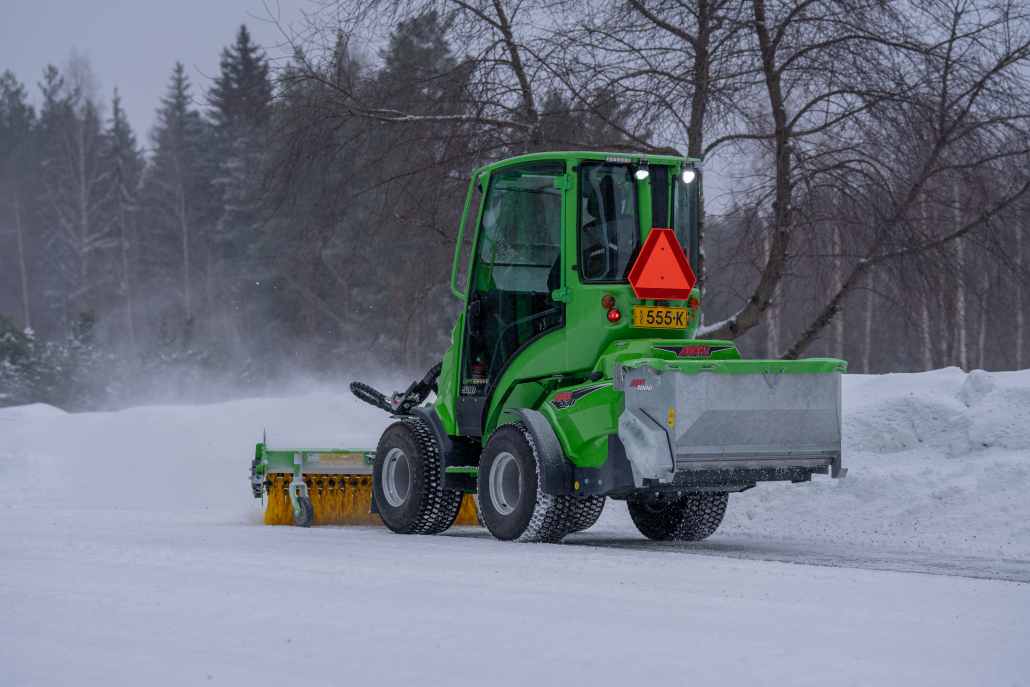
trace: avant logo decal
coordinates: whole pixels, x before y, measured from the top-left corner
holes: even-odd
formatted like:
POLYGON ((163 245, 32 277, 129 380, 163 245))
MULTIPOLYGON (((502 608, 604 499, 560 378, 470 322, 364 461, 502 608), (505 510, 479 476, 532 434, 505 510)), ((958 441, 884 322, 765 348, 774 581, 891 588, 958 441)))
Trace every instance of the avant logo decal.
POLYGON ((573 407, 578 400, 591 393, 599 389, 610 386, 610 383, 583 388, 578 390, 565 392, 558 392, 553 400, 550 401, 553 406, 559 410, 567 409, 573 407))
POLYGON ((652 349, 666 351, 671 353, 675 353, 677 357, 711 357, 711 353, 732 349, 733 345, 719 345, 715 346, 707 345, 688 345, 684 346, 652 346, 652 349))
POLYGON ((635 379, 630 382, 629 387, 633 388, 639 391, 653 391, 653 385, 647 385, 645 379, 635 379))

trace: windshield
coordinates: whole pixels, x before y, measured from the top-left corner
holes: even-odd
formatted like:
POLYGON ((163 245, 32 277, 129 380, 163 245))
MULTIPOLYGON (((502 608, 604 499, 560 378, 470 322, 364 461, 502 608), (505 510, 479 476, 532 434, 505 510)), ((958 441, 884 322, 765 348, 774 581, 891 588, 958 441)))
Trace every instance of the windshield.
POLYGON ((580 273, 583 281, 600 282, 626 281, 640 246, 640 227, 638 215, 637 188, 630 165, 598 162, 584 162, 581 168, 581 196, 579 212, 579 254, 580 273))

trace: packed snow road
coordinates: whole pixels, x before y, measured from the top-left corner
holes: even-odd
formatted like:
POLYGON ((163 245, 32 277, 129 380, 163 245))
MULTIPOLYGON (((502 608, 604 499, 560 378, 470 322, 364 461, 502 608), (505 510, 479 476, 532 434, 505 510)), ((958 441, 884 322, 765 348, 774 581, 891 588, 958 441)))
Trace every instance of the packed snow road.
POLYGON ((437 537, 400 537, 379 528, 298 528, 260 526, 260 506, 249 495, 246 469, 262 430, 321 435, 334 430, 354 446, 372 446, 390 418, 343 395, 241 401, 212 406, 136 408, 116 413, 68 414, 42 405, 0 410, 0 641, 0 685, 261 684, 301 681, 311 684, 680 684, 949 684, 1030 684, 1030 373, 970 374, 951 369, 917 375, 845 376, 845 478, 798 485, 768 484, 731 497, 726 520, 714 537, 699 544, 652 543, 637 534, 622 503, 610 502, 597 525, 557 546, 497 543, 479 528, 459 528, 437 537))
POLYGON ((1022 684, 1030 673, 1030 587, 1018 583, 669 554, 661 551, 502 543, 478 536, 400 537, 379 529, 259 527, 228 512, 83 511, 10 509, 0 528, 0 560, 4 561, 0 606, 4 619, 0 656, 3 685, 102 685, 277 684, 376 685, 727 684, 799 685, 858 684, 939 685, 1022 684))

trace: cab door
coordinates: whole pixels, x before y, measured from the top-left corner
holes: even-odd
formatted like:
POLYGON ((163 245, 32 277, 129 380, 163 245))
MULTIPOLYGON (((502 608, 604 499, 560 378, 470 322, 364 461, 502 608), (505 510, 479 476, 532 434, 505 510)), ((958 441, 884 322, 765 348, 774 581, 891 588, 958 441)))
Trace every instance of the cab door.
POLYGON ((459 433, 464 436, 482 436, 485 411, 498 380, 514 358, 533 340, 564 325, 564 303, 552 299, 552 293, 561 286, 563 193, 556 180, 565 176, 567 167, 562 160, 518 165, 496 171, 491 174, 474 251, 467 294, 456 418, 459 433))

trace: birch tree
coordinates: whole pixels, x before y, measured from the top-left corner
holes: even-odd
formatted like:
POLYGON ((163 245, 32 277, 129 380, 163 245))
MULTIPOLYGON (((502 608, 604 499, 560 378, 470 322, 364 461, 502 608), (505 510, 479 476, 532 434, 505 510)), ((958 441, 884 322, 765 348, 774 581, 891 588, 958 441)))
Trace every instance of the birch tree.
POLYGON ((104 144, 100 115, 96 100, 94 78, 85 58, 73 56, 66 75, 62 76, 52 67, 48 69, 44 86, 44 101, 40 123, 44 139, 43 186, 47 268, 51 277, 50 300, 68 326, 77 319, 76 314, 97 309, 102 299, 96 293, 111 280, 107 262, 109 251, 117 242, 103 213, 105 194, 101 156, 104 144))
POLYGON ((866 279, 874 279, 877 272, 902 259, 923 256, 930 261, 968 237, 991 231, 1000 213, 1027 195, 1030 182, 1024 170, 1030 149, 1030 116, 1026 109, 1030 91, 1027 68, 1030 57, 1030 19, 1022 7, 1001 3, 974 3, 963 0, 936 0, 920 7, 921 11, 911 19, 910 35, 922 37, 919 43, 904 49, 905 59, 897 59, 895 97, 878 107, 878 116, 869 120, 864 139, 892 141, 892 149, 876 148, 881 157, 868 157, 863 161, 867 202, 861 204, 869 226, 864 248, 852 257, 848 273, 840 288, 832 292, 784 357, 798 358, 846 303, 852 292, 866 279), (952 221, 936 224, 927 232, 919 199, 925 199, 950 212, 952 221))

